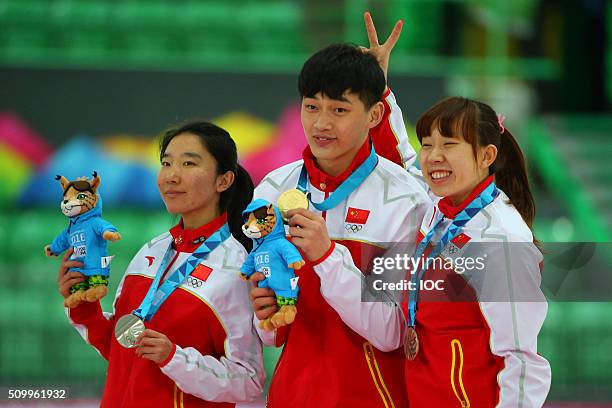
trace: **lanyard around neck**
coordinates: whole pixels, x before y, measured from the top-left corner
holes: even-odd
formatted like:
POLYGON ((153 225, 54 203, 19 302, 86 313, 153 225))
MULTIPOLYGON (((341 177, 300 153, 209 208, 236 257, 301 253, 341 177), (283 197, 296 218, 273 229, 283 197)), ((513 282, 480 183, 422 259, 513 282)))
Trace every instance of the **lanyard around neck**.
POLYGON ((428 255, 426 259, 421 259, 425 251, 435 232, 445 217, 441 216, 416 248, 414 258, 419 262, 416 262, 417 268, 411 275, 411 289, 409 292, 408 317, 408 327, 414 327, 416 320, 419 286, 430 259, 435 259, 444 249, 448 242, 460 234, 462 227, 485 207, 491 203, 499 195, 499 191, 493 181, 489 186, 485 189, 456 216, 450 226, 446 229, 441 238, 428 255))
POLYGON ((202 260, 207 258, 211 252, 230 236, 229 225, 226 223, 205 240, 173 274, 165 280, 161 286, 159 286, 162 277, 168 265, 171 255, 171 243, 167 249, 162 262, 158 269, 155 277, 147 293, 140 306, 131 313, 146 321, 150 320, 157 311, 161 305, 170 295, 193 271, 202 260))
POLYGON ((372 144, 370 153, 367 159, 343 182, 338 187, 329 197, 320 203, 316 203, 311 200, 311 194, 307 188, 308 175, 305 164, 302 167, 297 187, 297 189, 306 194, 308 199, 317 210, 322 211, 326 211, 336 206, 347 198, 369 175, 374 169, 378 162, 378 157, 372 144))

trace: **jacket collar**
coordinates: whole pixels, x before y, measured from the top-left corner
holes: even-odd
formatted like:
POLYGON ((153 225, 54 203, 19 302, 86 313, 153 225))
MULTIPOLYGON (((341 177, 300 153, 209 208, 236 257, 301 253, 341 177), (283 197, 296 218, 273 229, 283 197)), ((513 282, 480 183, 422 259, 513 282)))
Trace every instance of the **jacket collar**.
POLYGON ((490 175, 478 185, 474 189, 466 199, 462 201, 459 205, 455 206, 454 207, 449 197, 445 197, 441 199, 438 203, 438 207, 444 216, 450 219, 453 219, 466 207, 484 190, 492 183, 494 179, 494 175, 490 175))
POLYGON ((183 229, 183 220, 181 219, 178 224, 171 228, 169 231, 173 238, 174 246, 178 252, 193 252, 209 237, 222 226, 227 222, 227 213, 224 213, 206 224, 195 229, 183 229))
POLYGON ((342 173, 335 177, 330 176, 317 167, 314 156, 309 146, 306 147, 303 152, 303 159, 309 178, 310 183, 317 189, 324 192, 332 192, 336 190, 339 185, 343 182, 368 158, 371 150, 369 137, 360 148, 348 168, 342 173))

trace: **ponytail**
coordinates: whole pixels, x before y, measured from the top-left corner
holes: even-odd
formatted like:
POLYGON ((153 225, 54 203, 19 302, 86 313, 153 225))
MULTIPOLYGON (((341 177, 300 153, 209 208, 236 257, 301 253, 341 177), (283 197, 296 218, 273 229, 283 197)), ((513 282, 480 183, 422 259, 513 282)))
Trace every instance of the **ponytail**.
POLYGON ((497 158, 490 171, 495 173, 495 180, 498 187, 508 195, 511 203, 517 210, 531 230, 536 211, 534 199, 529 184, 524 156, 518 144, 515 139, 506 128, 501 135, 500 145, 497 158))
POLYGON ((250 176, 246 170, 238 163, 237 168, 232 186, 221 194, 220 203, 221 208, 226 208, 228 216, 228 225, 233 236, 244 246, 247 251, 250 251, 252 247, 252 240, 245 235, 242 230, 243 221, 242 212, 252 200, 253 197, 254 185, 250 176))
MULTIPOLYGON (((497 186, 509 197, 510 203, 514 206, 521 216, 524 221, 533 232, 533 222, 535 217, 536 209, 535 203, 528 179, 526 165, 524 156, 516 140, 508 130, 504 129, 501 135, 500 145, 497 159, 491 167, 490 171, 495 171, 495 181, 497 186)), ((541 243, 533 234, 533 242, 540 251, 544 252, 541 243)))

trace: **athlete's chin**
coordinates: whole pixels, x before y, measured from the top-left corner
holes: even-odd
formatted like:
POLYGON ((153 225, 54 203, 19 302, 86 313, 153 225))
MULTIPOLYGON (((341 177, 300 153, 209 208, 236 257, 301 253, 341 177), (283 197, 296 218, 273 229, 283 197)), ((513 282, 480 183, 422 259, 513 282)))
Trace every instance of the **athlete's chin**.
POLYGON ((315 158, 319 160, 332 161, 336 159, 342 155, 338 150, 338 149, 330 146, 328 147, 323 147, 311 144, 310 146, 312 153, 315 158))
POLYGON ((177 215, 186 212, 186 206, 179 204, 181 203, 171 202, 165 201, 165 204, 167 212, 173 215, 177 215))
POLYGON ((436 196, 440 197, 444 197, 453 195, 457 191, 452 186, 444 184, 440 185, 437 185, 433 183, 429 182, 429 186, 431 190, 436 196))

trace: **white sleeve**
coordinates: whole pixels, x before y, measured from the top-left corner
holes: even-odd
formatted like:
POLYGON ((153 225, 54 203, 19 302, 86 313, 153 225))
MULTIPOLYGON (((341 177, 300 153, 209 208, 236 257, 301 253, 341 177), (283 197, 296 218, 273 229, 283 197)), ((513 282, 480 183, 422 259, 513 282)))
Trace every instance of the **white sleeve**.
POLYGON ((323 297, 351 329, 369 341, 375 347, 382 351, 391 351, 396 349, 400 346, 404 331, 404 318, 400 306, 394 302, 365 302, 361 300, 363 274, 354 264, 349 250, 341 244, 334 243, 334 248, 331 254, 322 262, 316 265, 314 269, 321 281, 320 289, 323 297))
POLYGON ((253 325, 253 313, 249 302, 248 283, 238 280, 234 286, 234 290, 224 294, 226 299, 232 299, 224 307, 216 310, 216 314, 226 332, 226 337, 224 345, 225 355, 218 358, 208 355, 203 355, 196 349, 192 347, 182 348, 176 345, 176 351, 168 363, 161 368, 162 372, 172 379, 182 391, 196 396, 207 401, 216 402, 231 402, 250 401, 261 396, 265 379, 262 345, 253 325))
POLYGON ((415 150, 409 142, 409 137, 405 125, 401 109, 397 103, 394 93, 391 90, 384 99, 384 103, 390 111, 388 119, 389 123, 389 127, 392 133, 395 137, 398 143, 397 145, 397 149, 401 157, 402 162, 405 169, 409 169, 414 163, 417 156, 415 150))
POLYGON ((526 408, 541 407, 544 403, 550 387, 551 379, 551 370, 548 361, 537 353, 537 337, 545 319, 547 311, 547 302, 540 289, 540 284, 539 251, 530 243, 515 243, 503 243, 504 254, 494 251, 500 256, 496 259, 505 259, 504 265, 494 261, 495 270, 487 264, 488 282, 483 283, 483 291, 479 295, 481 311, 490 330, 490 345, 492 353, 504 359, 504 367, 498 375, 500 389, 498 408, 522 406, 526 408))
MULTIPOLYGON (((335 247, 329 256, 313 267, 321 282, 320 288, 322 296, 350 328, 366 339, 381 351, 391 351, 397 349, 402 343, 405 330, 405 319, 397 298, 398 293, 390 294, 381 291, 379 294, 389 301, 380 301, 368 302, 362 300, 362 290, 367 290, 364 275, 354 264, 351 254, 347 248, 335 242, 335 247)), ((406 213, 405 217, 399 223, 393 241, 402 244, 404 253, 413 254, 416 235, 429 204, 424 200, 416 203, 406 213)), ((389 249, 383 256, 392 256, 393 250, 389 249)))

